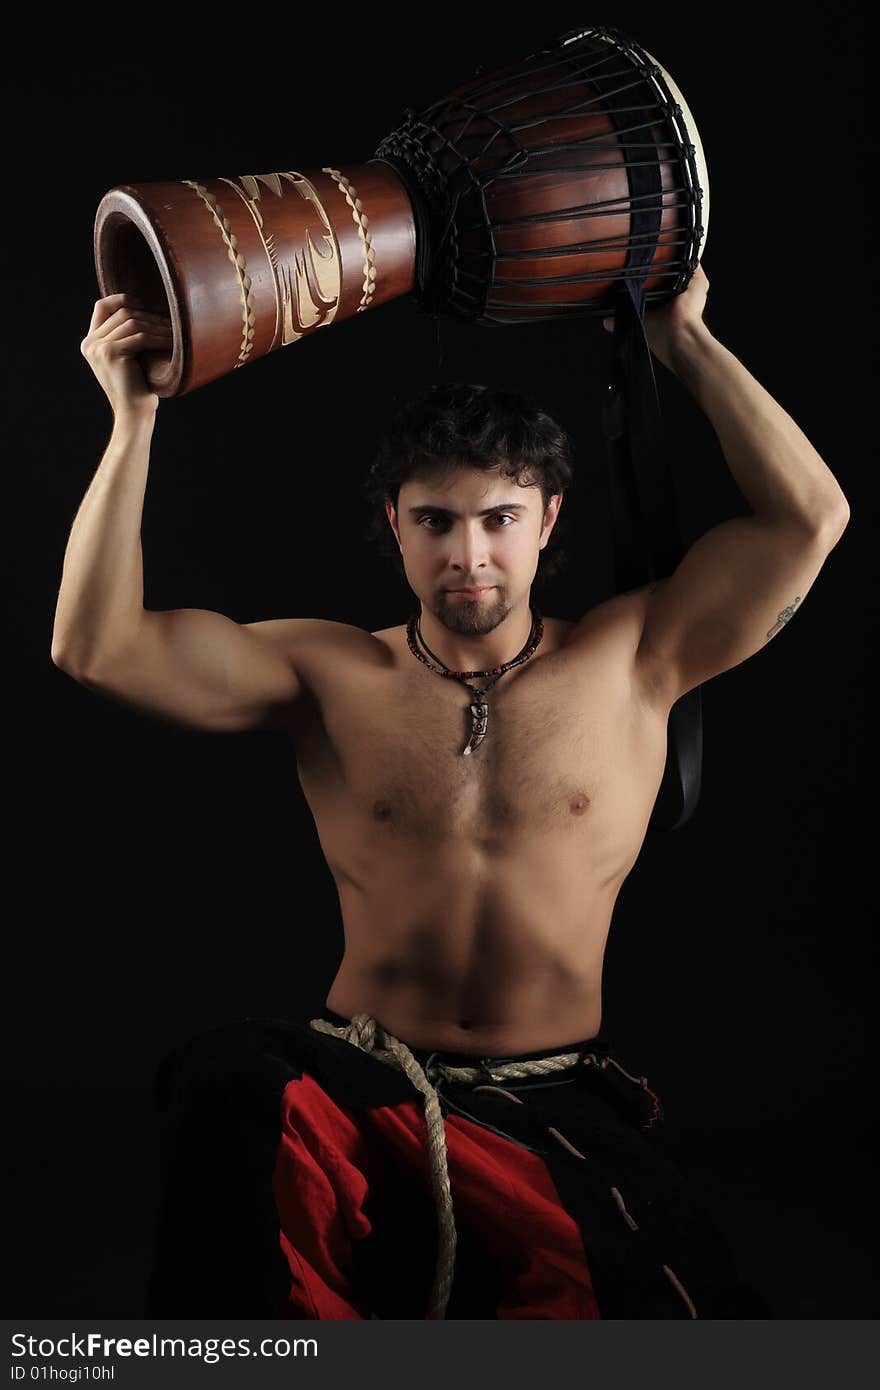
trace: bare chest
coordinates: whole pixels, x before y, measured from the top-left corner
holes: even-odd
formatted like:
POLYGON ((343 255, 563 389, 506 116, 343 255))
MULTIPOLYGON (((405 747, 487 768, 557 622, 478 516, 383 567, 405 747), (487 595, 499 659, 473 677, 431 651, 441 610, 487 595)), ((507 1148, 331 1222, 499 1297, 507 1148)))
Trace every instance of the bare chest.
POLYGON ((297 737, 297 757, 303 789, 316 815, 334 805, 338 814, 344 805, 361 822, 425 841, 466 837, 469 843, 489 849, 510 841, 518 832, 552 831, 562 826, 588 825, 628 804, 638 813, 641 797, 652 797, 664 763, 665 732, 635 698, 625 660, 586 660, 583 654, 562 648, 503 676, 487 693, 488 716, 485 737, 469 756, 462 754, 472 730, 471 694, 462 683, 436 674, 416 662, 386 670, 362 670, 328 688, 297 737))

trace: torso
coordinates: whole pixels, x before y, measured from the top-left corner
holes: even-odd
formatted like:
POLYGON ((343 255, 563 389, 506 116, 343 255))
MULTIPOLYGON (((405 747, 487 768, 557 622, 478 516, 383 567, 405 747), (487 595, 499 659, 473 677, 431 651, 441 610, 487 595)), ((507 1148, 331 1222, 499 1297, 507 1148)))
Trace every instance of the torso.
POLYGON ((410 1046, 499 1056, 551 1047, 594 1036, 600 1029, 603 957, 615 899, 640 850, 665 767, 667 707, 640 678, 634 658, 641 628, 639 597, 619 596, 594 610, 579 624, 546 617, 544 638, 533 658, 502 676, 489 693, 488 734, 471 756, 461 756, 470 727, 469 693, 462 683, 438 675, 416 660, 406 645, 404 626, 369 633, 339 624, 333 646, 309 650, 296 662, 305 692, 291 727, 301 784, 338 891, 346 944, 343 959, 325 1002, 347 1018, 364 1011, 410 1046))

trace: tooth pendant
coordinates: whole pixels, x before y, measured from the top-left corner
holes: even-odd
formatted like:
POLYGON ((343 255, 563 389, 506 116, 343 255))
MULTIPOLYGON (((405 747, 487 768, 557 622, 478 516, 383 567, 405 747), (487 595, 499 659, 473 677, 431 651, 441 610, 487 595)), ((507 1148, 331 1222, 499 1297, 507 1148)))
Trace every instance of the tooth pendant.
POLYGON ((468 742, 462 751, 463 756, 470 755, 473 750, 479 746, 486 734, 488 719, 488 703, 481 700, 470 705, 470 710, 472 718, 472 728, 468 742))

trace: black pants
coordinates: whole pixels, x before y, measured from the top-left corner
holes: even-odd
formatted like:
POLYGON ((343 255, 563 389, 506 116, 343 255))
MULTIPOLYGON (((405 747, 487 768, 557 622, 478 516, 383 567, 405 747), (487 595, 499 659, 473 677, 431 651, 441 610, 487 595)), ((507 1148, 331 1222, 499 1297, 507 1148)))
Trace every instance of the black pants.
MULTIPOLYGON (((246 1019, 201 1033, 163 1059, 154 1088, 162 1126, 161 1194, 146 1313, 150 1317, 424 1318, 437 1254, 436 1210, 430 1190, 423 1099, 402 1073, 343 1040, 311 1030, 307 1020, 246 1019)), ((741 1318, 769 1316, 765 1301, 743 1282, 724 1241, 662 1145, 663 1105, 597 1037, 529 1054, 530 1059, 571 1050, 581 1059, 565 1072, 498 1083, 509 1096, 438 1078, 458 1239, 453 1287, 446 1318, 741 1318)), ((475 1065, 493 1060, 411 1048, 419 1064, 475 1065)), ((326 1008, 322 1015, 335 1024, 349 1022, 326 1008)))

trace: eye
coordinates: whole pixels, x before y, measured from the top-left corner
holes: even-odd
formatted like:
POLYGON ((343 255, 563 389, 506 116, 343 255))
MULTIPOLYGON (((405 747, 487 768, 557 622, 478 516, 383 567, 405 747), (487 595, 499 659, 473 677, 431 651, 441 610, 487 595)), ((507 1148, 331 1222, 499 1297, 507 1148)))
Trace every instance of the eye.
MULTIPOLYGON (((418 519, 418 524, 422 525, 426 522, 438 522, 442 525, 446 525, 446 519, 433 515, 426 515, 418 519)), ((511 514, 497 513, 489 517, 488 520, 493 521, 499 521, 504 520, 512 523, 516 520, 511 514)), ((431 530, 436 529, 429 525, 426 529, 431 530)), ((506 529, 506 527, 501 527, 498 529, 506 529)))

